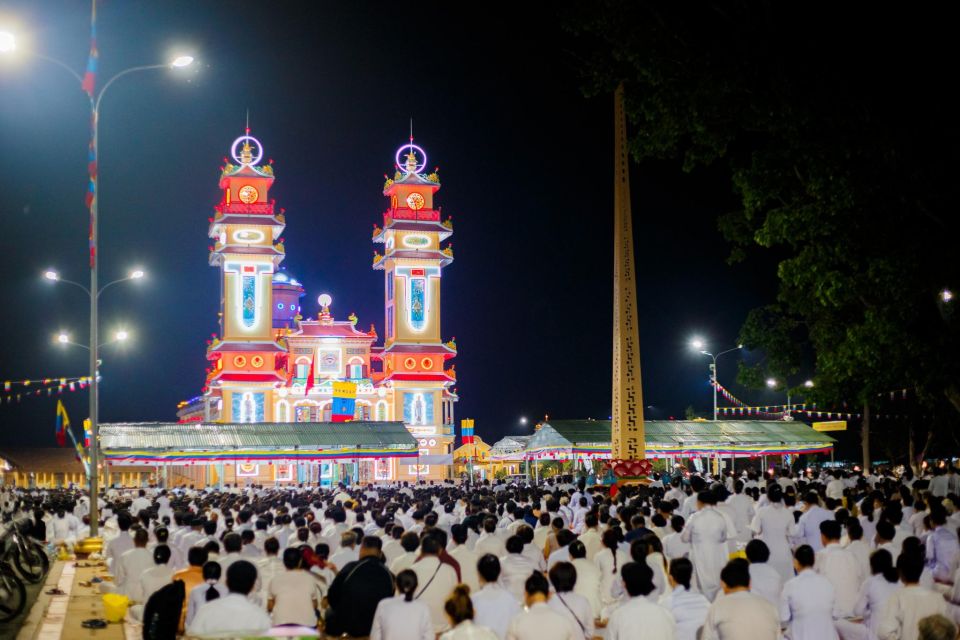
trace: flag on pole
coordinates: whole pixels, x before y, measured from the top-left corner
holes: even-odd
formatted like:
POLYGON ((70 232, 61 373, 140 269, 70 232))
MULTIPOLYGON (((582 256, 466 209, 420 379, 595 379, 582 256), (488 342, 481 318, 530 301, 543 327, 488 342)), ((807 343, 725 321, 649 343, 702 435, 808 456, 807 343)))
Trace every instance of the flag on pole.
POLYGON ((62 400, 58 400, 56 411, 56 428, 55 435, 58 446, 64 447, 66 443, 66 436, 69 430, 70 425, 70 421, 62 400))
POLYGON ((97 70, 99 54, 97 46, 96 31, 96 0, 92 0, 91 25, 91 35, 90 48, 86 70, 82 80, 82 88, 92 99, 95 88, 97 70))

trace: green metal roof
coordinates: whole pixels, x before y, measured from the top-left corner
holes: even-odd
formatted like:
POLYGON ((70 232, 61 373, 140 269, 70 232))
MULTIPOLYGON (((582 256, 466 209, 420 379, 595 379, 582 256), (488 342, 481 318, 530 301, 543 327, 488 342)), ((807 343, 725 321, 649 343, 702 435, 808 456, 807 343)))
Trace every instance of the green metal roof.
POLYGON ((416 440, 407 430, 402 422, 368 422, 352 421, 343 423, 321 422, 277 423, 112 423, 99 425, 101 448, 108 450, 172 449, 185 450, 195 449, 202 450, 252 448, 276 448, 280 449, 332 447, 391 448, 415 448, 416 440))
MULTIPOLYGON (((676 445, 688 446, 775 445, 834 443, 835 439, 798 421, 644 421, 645 436, 649 445, 669 447, 676 445)), ((596 444, 600 443, 609 444, 611 440, 611 422, 607 420, 556 420, 544 424, 527 445, 528 449, 569 445, 596 444)))

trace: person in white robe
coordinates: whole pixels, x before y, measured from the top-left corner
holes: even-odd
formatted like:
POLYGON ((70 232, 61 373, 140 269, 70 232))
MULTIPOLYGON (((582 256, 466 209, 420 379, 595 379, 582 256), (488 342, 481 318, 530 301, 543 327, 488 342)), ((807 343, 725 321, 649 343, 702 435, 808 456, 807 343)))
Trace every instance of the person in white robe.
POLYGON ((756 539, 749 542, 746 547, 745 552, 750 565, 750 592, 763 597, 775 607, 779 607, 783 583, 780 573, 768 563, 770 553, 768 547, 762 540, 756 539))
POLYGON ((669 577, 670 591, 659 598, 659 604, 671 612, 675 620, 677 640, 697 640, 699 633, 705 622, 711 603, 701 594, 692 590, 693 565, 688 558, 679 558, 671 561, 669 569, 669 577))
POLYGON ((475 625, 491 629, 500 640, 505 640, 508 626, 511 619, 521 611, 521 605, 512 594, 502 587, 499 580, 501 570, 499 559, 491 554, 486 554, 479 559, 477 565, 478 574, 482 585, 480 590, 470 595, 474 613, 473 618, 475 625))
POLYGON ((820 528, 823 548, 816 552, 815 568, 817 573, 828 579, 834 589, 833 617, 842 618, 852 616, 859 592, 860 586, 868 577, 861 573, 861 566, 852 552, 840 545, 841 524, 835 520, 821 522, 820 528))
POLYGON ((722 597, 718 597, 711 605, 706 618, 700 640, 779 640, 781 628, 777 609, 761 596, 750 593, 750 582, 749 563, 743 559, 734 559, 727 563, 721 573, 722 597))
POLYGON ((813 568, 816 561, 815 551, 808 545, 802 545, 795 551, 795 568, 798 575, 785 583, 781 596, 780 607, 781 622, 787 625, 789 637, 793 640, 835 640, 839 638, 834 623, 832 613, 834 609, 834 587, 827 578, 817 573, 813 568))
POLYGON ((673 640, 677 637, 676 633, 677 627, 673 616, 668 609, 647 599, 654 589, 652 570, 644 563, 632 562, 625 565, 622 570, 623 587, 629 598, 613 611, 610 615, 606 629, 606 640, 673 640))
POLYGON ((834 621, 842 640, 877 640, 877 632, 883 608, 892 595, 902 587, 897 570, 893 565, 892 557, 888 551, 880 549, 874 552, 870 558, 871 576, 861 586, 854 609, 854 616, 861 618, 860 622, 844 619, 834 621))
POLYGON ((783 495, 779 485, 771 484, 767 494, 769 504, 758 508, 752 524, 751 528, 767 546, 770 552, 769 564, 779 572, 783 581, 789 580, 794 574, 793 570, 790 537, 796 534, 796 525, 792 514, 783 504, 783 495))
POLYGON ((890 596, 880 612, 880 619, 877 629, 878 640, 917 640, 919 635, 918 624, 921 619, 935 614, 949 615, 947 605, 942 595, 919 584, 924 566, 924 559, 917 554, 904 553, 898 558, 897 567, 903 587, 890 596))
POLYGON ((715 509, 716 495, 706 490, 698 494, 698 511, 691 516, 682 534, 682 539, 691 544, 690 558, 694 565, 697 584, 701 592, 709 599, 713 599, 720 588, 720 573, 726 563, 728 556, 726 542, 730 533, 727 519, 715 509))

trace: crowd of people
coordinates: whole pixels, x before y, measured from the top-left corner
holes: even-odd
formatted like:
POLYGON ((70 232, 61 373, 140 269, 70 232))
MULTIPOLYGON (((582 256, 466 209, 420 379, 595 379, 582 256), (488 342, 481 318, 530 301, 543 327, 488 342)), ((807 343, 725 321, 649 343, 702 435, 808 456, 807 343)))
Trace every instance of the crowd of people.
MULTIPOLYGON (((960 617, 960 476, 950 467, 939 467, 917 479, 908 467, 902 474, 837 469, 802 473, 745 470, 718 476, 677 471, 643 486, 588 487, 584 478, 553 479, 534 485, 513 483, 388 485, 322 488, 308 486, 142 489, 131 495, 111 490, 102 497, 104 556, 114 580, 101 584, 156 613, 169 595, 179 608, 179 632, 194 636, 259 634, 281 625, 312 628, 328 636, 388 640, 588 640, 719 640, 957 640, 960 617)), ((8 488, 0 491, 0 507, 6 516, 29 515, 33 537, 66 547, 89 532, 89 499, 80 491, 28 491, 8 488)))

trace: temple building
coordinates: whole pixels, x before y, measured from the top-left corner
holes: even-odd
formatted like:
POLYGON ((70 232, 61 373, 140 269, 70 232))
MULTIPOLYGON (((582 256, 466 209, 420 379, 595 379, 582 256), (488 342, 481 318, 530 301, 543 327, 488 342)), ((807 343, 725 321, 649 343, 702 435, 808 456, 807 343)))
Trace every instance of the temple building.
MULTIPOLYGON (((372 267, 384 273, 384 320, 382 338, 373 324, 364 330, 355 316, 337 320, 332 311, 334 301, 326 294, 319 295, 320 312, 314 317, 306 316, 302 304, 306 289, 292 274, 280 268, 286 254, 281 236, 286 226, 285 210, 277 208, 270 194, 275 178, 272 162, 262 163, 263 147, 248 131, 232 144, 234 162, 223 166, 219 182, 221 198, 209 223, 209 264, 220 271, 219 333, 210 340, 207 355, 210 365, 201 395, 179 404, 177 416, 181 424, 310 423, 360 422, 369 424, 402 422, 417 444, 417 457, 385 457, 312 463, 315 468, 299 469, 296 480, 336 480, 346 476, 363 481, 440 480, 451 477, 454 436, 455 370, 446 363, 456 355, 455 342, 441 338, 441 271, 453 261, 452 248, 440 246, 453 234, 450 218, 443 220, 434 199, 441 186, 436 172, 425 175, 426 153, 411 140, 397 151, 395 176, 387 179, 382 191, 388 202, 380 224, 375 225, 372 241, 383 246, 383 254, 375 252, 372 267)), ((220 468, 218 480, 231 482, 246 476, 256 482, 275 482, 280 477, 270 464, 237 463, 220 468)))

